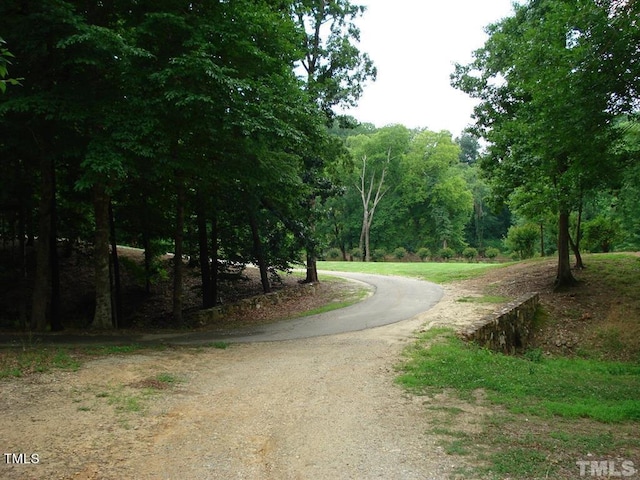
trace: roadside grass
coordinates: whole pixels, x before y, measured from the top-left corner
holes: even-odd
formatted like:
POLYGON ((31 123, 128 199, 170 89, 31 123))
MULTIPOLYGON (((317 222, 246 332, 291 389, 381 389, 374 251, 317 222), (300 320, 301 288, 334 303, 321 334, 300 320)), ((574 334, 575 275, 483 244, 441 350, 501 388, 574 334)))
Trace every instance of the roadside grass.
POLYGON ((79 369, 81 365, 81 361, 77 358, 67 348, 56 348, 30 347, 30 348, 19 350, 0 350, 0 379, 11 377, 20 377, 35 373, 47 373, 53 370, 68 370, 75 371, 79 369))
MULTIPOLYGON (((167 345, 151 345, 132 344, 128 345, 96 345, 77 347, 66 346, 54 347, 48 347, 35 345, 27 348, 18 349, 14 348, 0 349, 0 381, 8 378, 25 377, 33 374, 48 373, 58 370, 76 371, 85 363, 94 359, 114 355, 129 355, 143 352, 156 351, 163 351, 167 349, 167 345)), ((226 342, 213 342, 206 345, 197 347, 198 351, 205 348, 226 349, 230 345, 226 342)), ((192 349, 192 347, 174 347, 177 348, 192 349)), ((158 379, 159 382, 166 382, 166 379, 158 379)))
POLYGON ((509 298, 504 296, 494 295, 483 295, 481 296, 468 296, 462 297, 456 300, 457 302, 464 303, 492 303, 499 304, 504 303, 509 301, 509 298))
POLYGON ((357 262, 331 261, 322 261, 317 264, 319 270, 353 272, 386 275, 394 275, 412 277, 437 283, 445 283, 474 278, 479 276, 490 269, 501 268, 510 264, 472 263, 444 262, 357 262))
POLYGON ((332 276, 322 276, 322 283, 338 283, 344 286, 336 296, 328 303, 320 307, 308 310, 301 314, 295 315, 295 318, 299 318, 328 312, 350 306, 359 303, 371 294, 371 290, 368 286, 349 281, 345 282, 343 278, 332 276))
POLYGON ((640 366, 636 363, 608 362, 593 359, 554 357, 547 357, 536 351, 520 356, 509 356, 492 352, 464 342, 449 329, 434 329, 425 333, 416 344, 407 349, 405 360, 398 368, 401 372, 396 381, 410 391, 428 396, 432 420, 437 427, 431 432, 443 439, 443 448, 448 454, 475 458, 464 467, 483 477, 524 479, 543 478, 569 479, 578 477, 577 461, 592 460, 627 459, 640 467, 640 366), (461 402, 471 411, 477 410, 481 427, 476 433, 465 430, 466 425, 456 423, 456 417, 465 410, 448 407, 446 397, 461 402))

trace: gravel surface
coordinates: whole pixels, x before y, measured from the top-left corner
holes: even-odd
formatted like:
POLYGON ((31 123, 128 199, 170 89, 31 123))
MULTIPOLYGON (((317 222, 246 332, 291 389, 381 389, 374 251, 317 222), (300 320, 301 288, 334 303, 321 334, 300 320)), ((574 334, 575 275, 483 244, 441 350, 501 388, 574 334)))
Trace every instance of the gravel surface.
POLYGON ((226 349, 188 347, 130 355, 113 355, 86 363, 79 371, 34 375, 27 378, 1 381, 0 396, 3 412, 0 430, 3 452, 38 454, 38 463, 20 464, 3 462, 0 466, 0 479, 422 479, 453 479, 461 457, 446 456, 432 432, 435 425, 424 404, 430 400, 410 395, 394 384, 395 367, 416 332, 435 325, 463 325, 486 312, 486 307, 454 300, 474 293, 449 285, 442 300, 429 311, 402 322, 363 331, 306 339, 232 345, 226 349))

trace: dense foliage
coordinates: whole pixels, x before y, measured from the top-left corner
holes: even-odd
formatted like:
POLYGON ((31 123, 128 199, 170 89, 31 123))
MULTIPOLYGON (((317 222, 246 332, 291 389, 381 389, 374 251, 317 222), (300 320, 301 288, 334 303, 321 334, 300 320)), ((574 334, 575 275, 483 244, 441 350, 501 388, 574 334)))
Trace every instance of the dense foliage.
MULTIPOLYGON (((542 224, 551 212, 557 217, 558 270, 556 280, 558 287, 574 283, 569 263, 570 247, 576 255, 578 266, 582 266, 580 256, 581 221, 587 209, 608 195, 612 204, 626 197, 620 193, 629 187, 629 179, 637 168, 637 156, 629 154, 629 141, 624 139, 625 129, 620 127, 620 119, 637 113, 638 87, 640 79, 640 35, 637 23, 639 8, 637 2, 606 0, 533 0, 515 7, 515 15, 488 27, 489 38, 484 47, 474 53, 474 59, 469 65, 458 65, 452 79, 453 85, 481 101, 475 111, 477 121, 474 132, 488 140, 488 152, 480 162, 490 180, 494 196, 531 221, 542 224), (572 221, 576 228, 571 232, 572 221)), ((626 215, 627 205, 616 213, 626 215)))
POLYGON ((172 314, 175 324, 182 323, 186 258, 200 277, 203 308, 218 303, 218 278, 231 266, 257 264, 265 293, 270 289, 272 272, 306 260, 308 281, 317 281, 315 258, 323 254, 344 259, 395 260, 495 257, 506 249, 521 257, 559 252, 557 284, 571 283, 570 247, 581 264, 579 249, 602 250, 639 247, 640 130, 637 120, 640 44, 637 2, 598 0, 534 0, 516 7, 514 15, 488 28, 489 40, 469 65, 458 65, 452 83, 478 100, 475 127, 455 139, 449 131, 411 130, 399 124, 378 128, 333 113, 336 108, 356 105, 365 85, 378 73, 370 58, 358 49, 359 31, 355 22, 365 9, 346 0, 184 2, 177 0, 118 2, 63 0, 7 1, 0 3, 0 152, 3 170, 0 211, 3 264, 0 279, 19 291, 8 323, 39 330, 60 329, 60 245, 89 244, 94 267, 91 324, 98 329, 124 326, 120 308, 118 243, 143 248, 146 289, 159 272, 157 257, 172 252, 172 314))
POLYGON ((301 250, 312 246, 313 229, 309 225, 312 202, 320 188, 323 166, 342 153, 327 133, 326 125, 333 107, 356 102, 365 81, 376 76, 372 63, 357 48, 357 32, 352 21, 365 10, 342 0, 325 6, 325 2, 241 0, 232 2, 204 2, 158 1, 120 2, 46 0, 34 2, 8 0, 0 5, 2 24, 2 91, 6 85, 7 65, 11 57, 11 79, 22 79, 22 85, 10 88, 0 97, 0 153, 3 162, 2 239, 19 244, 18 262, 24 284, 21 309, 22 324, 41 330, 62 328, 59 310, 58 240, 92 243, 95 266, 95 299, 94 328, 110 328, 117 323, 117 241, 144 248, 146 277, 152 278, 155 255, 173 251, 173 314, 176 324, 182 319, 183 257, 199 259, 204 307, 215 305, 217 277, 227 262, 259 265, 265 291, 270 289, 268 269, 282 268, 299 259, 301 250), (322 29, 328 18, 333 18, 329 45, 310 42, 308 29, 322 29), (298 73, 298 67, 309 57, 317 63, 304 79, 298 73), (30 266, 32 245, 35 249, 35 270, 30 266))

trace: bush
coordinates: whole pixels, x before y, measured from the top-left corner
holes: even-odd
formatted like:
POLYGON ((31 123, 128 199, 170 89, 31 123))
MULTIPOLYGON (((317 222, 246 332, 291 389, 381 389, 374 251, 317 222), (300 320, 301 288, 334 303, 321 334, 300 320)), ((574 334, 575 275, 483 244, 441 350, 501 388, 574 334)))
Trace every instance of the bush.
POLYGON ((401 259, 405 257, 407 253, 407 250, 403 247, 397 247, 393 252, 394 257, 398 259, 401 259))
POLYGON ((492 247, 488 247, 485 252, 485 256, 491 260, 495 259, 499 254, 500 256, 500 250, 496 248, 492 247))
POLYGON ((371 254, 371 259, 376 262, 383 261, 385 260, 386 251, 383 249, 375 249, 371 254))
POLYGON ((431 253, 429 249, 425 247, 423 247, 419 249, 417 253, 418 257, 423 261, 425 261, 429 256, 430 258, 431 253))
POLYGON ((338 260, 342 258, 342 252, 337 248, 333 248, 329 249, 326 255, 329 260, 338 260))
POLYGON ((506 243, 510 251, 520 259, 525 259, 533 257, 535 245, 539 237, 539 230, 537 226, 533 224, 527 224, 520 226, 513 226, 509 228, 506 243))
POLYGON ((452 248, 448 247, 443 247, 445 248, 440 249, 438 253, 439 257, 446 261, 447 261, 454 257, 455 256, 455 252, 452 248))
POLYGON ((585 246, 590 252, 605 253, 610 252, 615 244, 621 236, 621 229, 620 224, 613 219, 601 215, 585 223, 583 229, 585 246))
POLYGON ((463 256, 470 262, 471 262, 478 256, 478 252, 476 248, 470 247, 468 247, 463 250, 463 256))
POLYGON ((351 256, 354 261, 361 261, 363 258, 361 250, 358 247, 351 249, 350 254, 351 256))

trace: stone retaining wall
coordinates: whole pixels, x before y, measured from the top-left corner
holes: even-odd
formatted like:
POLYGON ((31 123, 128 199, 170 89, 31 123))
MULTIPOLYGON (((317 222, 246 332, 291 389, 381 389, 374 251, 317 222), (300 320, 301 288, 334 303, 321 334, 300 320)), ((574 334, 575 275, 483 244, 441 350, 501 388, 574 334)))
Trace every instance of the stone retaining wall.
POLYGON ((460 336, 465 340, 474 342, 486 348, 508 354, 512 354, 527 347, 531 337, 532 326, 539 300, 539 293, 529 293, 509 303, 497 312, 483 317, 466 329, 460 332, 460 336))
POLYGON ((221 305, 208 309, 198 311, 193 314, 193 318, 196 323, 201 326, 207 325, 230 313, 233 313, 250 310, 258 310, 269 305, 276 305, 286 299, 310 295, 314 295, 316 290, 315 284, 311 283, 305 283, 292 286, 266 294, 244 299, 232 304, 221 305))

